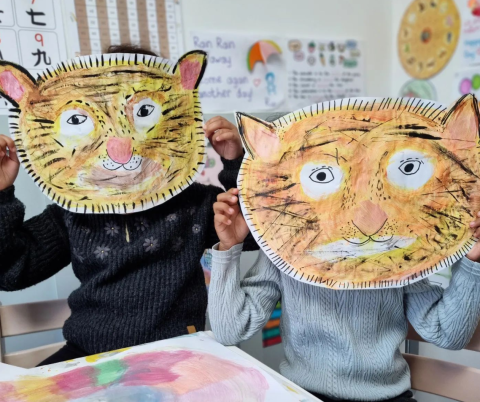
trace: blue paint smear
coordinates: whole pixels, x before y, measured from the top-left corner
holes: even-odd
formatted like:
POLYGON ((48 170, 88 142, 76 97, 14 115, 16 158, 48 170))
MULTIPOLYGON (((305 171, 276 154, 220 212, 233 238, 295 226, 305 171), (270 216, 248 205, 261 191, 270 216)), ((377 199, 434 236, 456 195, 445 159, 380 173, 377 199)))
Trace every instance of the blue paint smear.
POLYGON ((161 390, 153 387, 145 386, 128 386, 116 385, 97 392, 88 396, 77 399, 68 400, 71 402, 136 402, 174 402, 176 396, 167 390, 161 390))

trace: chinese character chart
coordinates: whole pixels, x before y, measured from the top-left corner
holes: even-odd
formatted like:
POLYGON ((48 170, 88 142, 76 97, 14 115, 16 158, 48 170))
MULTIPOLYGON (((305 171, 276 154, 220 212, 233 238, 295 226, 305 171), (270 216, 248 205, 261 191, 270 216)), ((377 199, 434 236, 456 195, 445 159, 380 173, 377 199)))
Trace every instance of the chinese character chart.
MULTIPOLYGON (((13 62, 22 65, 35 77, 46 68, 54 65, 66 57, 66 48, 61 7, 61 0, 1 0, 0 5, 0 59, 13 62)), ((8 114, 8 110, 11 106, 4 99, 0 99, 0 115, 8 114)))
POLYGON ((148 48, 166 58, 173 60, 178 59, 183 53, 183 39, 181 13, 179 0, 74 0, 79 42, 80 42, 80 55, 99 54, 106 50, 108 46, 123 43, 130 43, 148 48))

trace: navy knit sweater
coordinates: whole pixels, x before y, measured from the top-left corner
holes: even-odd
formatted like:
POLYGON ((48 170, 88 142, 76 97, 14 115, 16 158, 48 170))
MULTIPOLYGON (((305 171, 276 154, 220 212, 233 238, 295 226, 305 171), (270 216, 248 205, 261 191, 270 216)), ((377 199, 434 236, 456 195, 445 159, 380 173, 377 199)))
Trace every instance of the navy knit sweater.
MULTIPOLYGON (((212 246, 218 241, 214 228, 214 215, 212 206, 222 189, 216 187, 194 184, 164 204, 144 212, 126 215, 87 215, 71 213, 55 205, 48 206, 43 213, 24 222, 24 206, 14 195, 13 186, 0 192, 0 290, 11 291, 23 289, 49 278, 70 263, 82 285, 69 296, 69 303, 72 313, 64 326, 64 337, 89 354, 97 353, 186 334, 188 326, 193 325, 198 330, 204 330, 207 301, 206 287, 200 261, 204 249, 212 246)), ((225 167, 219 179, 226 188, 235 187, 241 159, 234 161, 223 161, 225 167)), ((251 239, 246 249, 256 249, 255 242, 251 239)))

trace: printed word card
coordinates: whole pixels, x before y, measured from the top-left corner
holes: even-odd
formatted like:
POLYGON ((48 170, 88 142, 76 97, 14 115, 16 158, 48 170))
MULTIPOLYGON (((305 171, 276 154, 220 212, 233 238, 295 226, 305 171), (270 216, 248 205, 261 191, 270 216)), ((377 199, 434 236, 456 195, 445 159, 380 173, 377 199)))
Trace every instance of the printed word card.
POLYGON ((363 54, 360 43, 354 40, 338 41, 313 39, 265 38, 255 36, 204 32, 191 32, 190 49, 201 49, 208 53, 208 66, 204 77, 200 85, 200 97, 205 113, 212 113, 238 111, 247 112, 276 111, 292 111, 316 103, 342 98, 364 96, 363 54))
MULTIPOLYGON (((53 67, 59 62, 67 57, 61 5, 62 0, 2 0, 0 4, 0 59, 13 62, 21 65, 25 68, 36 78, 39 73, 49 66, 53 67)), ((12 106, 6 101, 0 98, 0 115, 8 115, 8 109, 12 106)))
POLYGON ((363 60, 359 42, 353 40, 338 42, 340 41, 302 40, 295 39, 288 41, 288 47, 285 53, 288 79, 288 97, 289 111, 299 109, 311 104, 337 99, 364 96, 363 60))
POLYGON ((176 60, 183 54, 183 38, 181 13, 179 0, 75 0, 75 11, 80 48, 79 55, 99 54, 104 52, 111 45, 117 45, 123 43, 129 43, 150 49, 165 58, 176 60))
POLYGON ((285 101, 284 85, 286 77, 286 72, 281 47, 276 39, 269 38, 265 39, 253 36, 232 34, 223 34, 204 32, 192 32, 191 37, 191 49, 205 50, 208 54, 208 63, 206 71, 199 88, 199 93, 203 109, 207 112, 228 112, 236 110, 253 111, 271 110, 280 106, 285 101))

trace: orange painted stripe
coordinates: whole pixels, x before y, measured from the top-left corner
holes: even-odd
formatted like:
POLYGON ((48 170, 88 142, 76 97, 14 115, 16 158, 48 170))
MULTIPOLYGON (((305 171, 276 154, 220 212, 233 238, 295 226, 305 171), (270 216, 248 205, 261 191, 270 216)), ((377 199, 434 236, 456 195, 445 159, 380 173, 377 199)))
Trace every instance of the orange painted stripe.
POLYGON ((274 319, 276 320, 271 320, 267 322, 264 328, 267 329, 278 327, 280 324, 280 319, 274 319))
POLYGON ((79 39, 80 45, 80 51, 81 55, 90 55, 91 53, 90 35, 89 34, 88 20, 86 6, 86 0, 75 0, 75 12, 76 16, 79 39))

